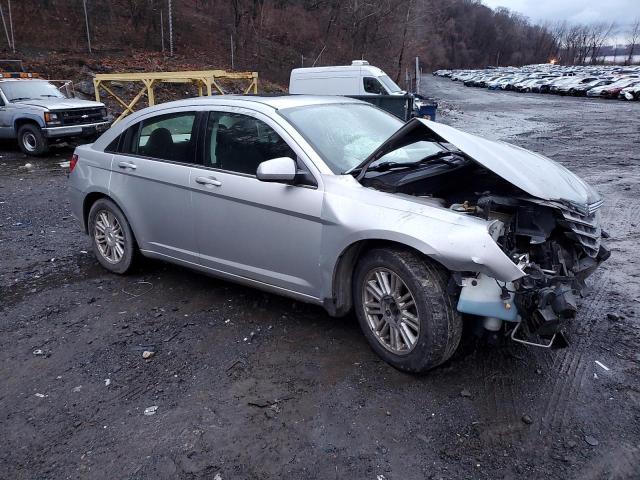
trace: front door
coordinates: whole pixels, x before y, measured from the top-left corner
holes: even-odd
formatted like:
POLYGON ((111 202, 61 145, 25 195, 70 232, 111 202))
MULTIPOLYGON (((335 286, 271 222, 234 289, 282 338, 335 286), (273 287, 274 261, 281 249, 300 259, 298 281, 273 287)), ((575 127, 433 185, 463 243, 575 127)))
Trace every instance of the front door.
POLYGON ((203 165, 192 169, 191 183, 196 233, 203 264, 210 268, 316 298, 320 283, 319 258, 322 225, 320 221, 323 193, 303 161, 299 147, 291 148, 293 141, 285 142, 286 132, 264 115, 235 110, 210 112, 204 136, 203 165), (291 157, 297 161, 299 169, 305 171, 305 178, 296 185, 261 182, 254 176, 260 162, 279 157, 291 157))

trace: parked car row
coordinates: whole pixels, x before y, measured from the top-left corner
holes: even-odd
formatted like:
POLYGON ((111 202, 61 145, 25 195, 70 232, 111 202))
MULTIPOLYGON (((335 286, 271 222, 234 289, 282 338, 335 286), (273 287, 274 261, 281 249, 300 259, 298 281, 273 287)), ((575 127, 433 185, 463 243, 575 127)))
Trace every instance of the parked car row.
POLYGON ((460 81, 466 86, 487 88, 491 90, 509 90, 528 93, 550 93, 562 95, 582 96, 608 98, 615 98, 627 100, 640 100, 640 66, 562 66, 547 64, 522 66, 518 67, 491 67, 479 70, 436 70, 433 75, 450 78, 454 81, 460 81))

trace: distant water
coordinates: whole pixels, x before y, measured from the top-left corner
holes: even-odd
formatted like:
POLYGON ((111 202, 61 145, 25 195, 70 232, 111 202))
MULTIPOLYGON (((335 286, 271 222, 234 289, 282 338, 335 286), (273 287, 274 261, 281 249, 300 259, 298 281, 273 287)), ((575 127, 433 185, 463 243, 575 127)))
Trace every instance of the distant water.
MULTIPOLYGON (((599 63, 603 61, 606 63, 622 65, 626 62, 628 57, 625 55, 616 55, 618 56, 610 55, 596 58, 599 63)), ((632 55, 632 64, 640 64, 640 54, 632 55)), ((585 59, 585 63, 589 63, 591 60, 590 56, 585 59)))

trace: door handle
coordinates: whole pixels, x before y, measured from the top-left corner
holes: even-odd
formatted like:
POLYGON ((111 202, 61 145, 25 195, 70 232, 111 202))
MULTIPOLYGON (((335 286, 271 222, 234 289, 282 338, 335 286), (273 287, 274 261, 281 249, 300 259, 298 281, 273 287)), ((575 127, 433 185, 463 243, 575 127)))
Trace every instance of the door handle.
POLYGON ((200 176, 195 178, 196 183, 203 185, 221 186, 222 184, 221 182, 212 177, 204 177, 200 176))
POLYGON ((119 168, 126 169, 124 168, 129 168, 133 170, 134 170, 137 168, 135 164, 131 162, 121 161, 118 164, 119 168))

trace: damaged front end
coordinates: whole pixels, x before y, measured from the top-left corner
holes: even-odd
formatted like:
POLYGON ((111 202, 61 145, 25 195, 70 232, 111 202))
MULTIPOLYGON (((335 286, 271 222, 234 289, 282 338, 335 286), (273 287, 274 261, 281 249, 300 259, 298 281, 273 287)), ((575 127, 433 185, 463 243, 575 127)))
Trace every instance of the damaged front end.
POLYGON ((564 325, 576 316, 578 299, 586 290, 585 280, 610 254, 601 241, 607 236, 601 230, 599 210, 603 202, 593 189, 570 171, 545 157, 509 144, 484 139, 441 124, 416 119, 409 122, 374 152, 357 169, 359 181, 366 186, 391 193, 410 195, 421 201, 464 215, 479 217, 487 221, 490 235, 503 252, 522 271, 522 276, 510 282, 500 281, 482 272, 455 272, 453 276, 459 292, 457 308, 460 312, 483 318, 485 329, 492 331, 511 330, 511 339, 525 344, 548 347, 566 344, 563 333, 564 325), (389 158, 400 159, 401 153, 428 147, 428 143, 437 144, 442 150, 408 166, 397 161, 389 163, 389 158))
POLYGON ((576 316, 578 299, 586 290, 585 280, 610 253, 601 242, 603 235, 600 225, 598 208, 602 205, 600 201, 580 210, 572 206, 530 198, 488 195, 479 197, 474 205, 467 202, 463 207, 467 213, 495 221, 493 238, 526 275, 512 282, 504 283, 482 274, 459 275, 460 294, 457 309, 464 313, 483 316, 486 329, 493 331, 501 330, 503 321, 515 323, 510 335, 513 340, 530 345, 549 347, 557 347, 566 345, 563 331, 565 324, 576 316), (487 304, 493 307, 487 312, 487 304), (530 340, 537 337, 541 340, 530 340))

